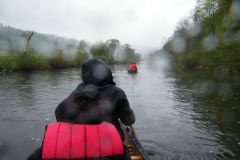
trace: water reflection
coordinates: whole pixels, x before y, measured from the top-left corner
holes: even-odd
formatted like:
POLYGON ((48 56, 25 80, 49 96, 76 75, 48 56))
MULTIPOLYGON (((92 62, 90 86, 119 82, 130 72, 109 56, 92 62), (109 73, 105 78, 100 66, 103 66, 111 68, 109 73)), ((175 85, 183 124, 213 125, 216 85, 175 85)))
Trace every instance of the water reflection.
POLYGON ((188 102, 176 107, 185 115, 189 116, 189 120, 194 120, 191 122, 196 128, 194 138, 201 139, 201 143, 204 142, 201 147, 204 148, 209 148, 214 155, 222 159, 230 159, 235 158, 240 156, 239 147, 239 141, 240 137, 239 132, 240 127, 238 123, 240 118, 239 111, 239 101, 238 97, 239 87, 238 85, 234 86, 234 81, 236 85, 236 78, 232 77, 238 77, 238 74, 231 75, 228 73, 224 73, 216 72, 211 76, 212 72, 202 71, 200 70, 197 72, 193 70, 179 68, 176 75, 176 87, 179 91, 176 93, 176 97, 179 101, 188 102), (235 79, 235 81, 231 80, 235 79), (184 93, 182 92, 187 91, 184 93))
MULTIPOLYGON (((118 86, 125 91, 129 100, 131 106, 134 110, 137 120, 134 126, 140 140, 152 158, 157 160, 162 159, 240 159, 240 102, 239 98, 240 88, 240 74, 221 73, 218 70, 214 71, 190 69, 174 66, 161 67, 161 65, 150 65, 146 63, 138 63, 139 73, 135 74, 130 74, 125 71, 119 71, 125 66, 117 65, 110 66, 113 70, 114 80, 118 86)), ((46 70, 27 73, 12 73, 0 75, 0 98, 1 102, 0 107, 0 159, 6 160, 11 159, 24 159, 35 149, 41 145, 45 125, 55 121, 54 111, 59 102, 68 96, 81 80, 79 67, 61 70, 46 70)))

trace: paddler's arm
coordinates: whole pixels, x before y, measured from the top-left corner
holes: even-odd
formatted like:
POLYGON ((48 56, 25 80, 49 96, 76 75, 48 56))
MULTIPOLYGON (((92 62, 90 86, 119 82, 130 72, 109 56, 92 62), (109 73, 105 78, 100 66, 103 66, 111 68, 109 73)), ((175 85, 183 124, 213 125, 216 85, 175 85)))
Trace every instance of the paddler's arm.
POLYGON ((135 115, 133 111, 130 107, 129 102, 125 93, 124 92, 120 93, 122 94, 120 99, 117 103, 117 108, 121 122, 127 126, 129 126, 135 123, 135 115))

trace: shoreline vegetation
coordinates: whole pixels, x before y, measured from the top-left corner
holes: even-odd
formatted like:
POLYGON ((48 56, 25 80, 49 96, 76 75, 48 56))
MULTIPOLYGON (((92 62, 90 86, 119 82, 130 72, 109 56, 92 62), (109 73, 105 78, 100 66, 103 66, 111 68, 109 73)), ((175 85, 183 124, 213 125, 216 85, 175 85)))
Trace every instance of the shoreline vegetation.
POLYGON ((197 0, 196 6, 191 12, 189 16, 184 18, 177 23, 174 33, 171 38, 165 39, 165 43, 161 49, 154 52, 150 54, 150 60, 154 62, 156 58, 157 59, 164 57, 170 57, 172 61, 180 65, 185 67, 205 69, 212 69, 224 72, 240 72, 240 0, 197 0))
MULTIPOLYGON (((0 55, 0 73, 8 73, 14 71, 29 71, 45 69, 56 69, 72 67, 77 67, 81 66, 82 62, 89 59, 89 58, 94 56, 84 53, 77 53, 74 55, 68 55, 61 50, 60 50, 56 52, 50 56, 46 56, 40 55, 32 50, 30 48, 30 50, 22 52, 18 51, 11 51, 4 55, 0 55)), ((129 61, 130 60, 117 60, 106 58, 103 56, 96 56, 94 57, 102 60, 108 64, 122 64, 129 63, 132 61, 140 61, 140 56, 136 59, 134 58, 129 61)))
POLYGON ((110 39, 105 42, 99 41, 98 40, 95 44, 91 44, 83 40, 80 41, 63 38, 50 35, 42 35, 37 33, 26 31, 19 30, 8 26, 3 26, 1 23, 0 28, 0 42, 5 42, 0 44, 0 53, 4 51, 6 53, 0 55, 0 73, 6 73, 14 71, 27 71, 45 69, 54 69, 72 67, 77 67, 81 66, 82 62, 92 57, 97 58, 103 61, 108 64, 112 64, 129 63, 133 61, 137 62, 141 60, 141 55, 134 50, 129 44, 122 45, 119 40, 115 39, 110 39), (9 36, 9 33, 12 33, 12 36, 9 36), (48 50, 44 49, 48 47, 48 50))

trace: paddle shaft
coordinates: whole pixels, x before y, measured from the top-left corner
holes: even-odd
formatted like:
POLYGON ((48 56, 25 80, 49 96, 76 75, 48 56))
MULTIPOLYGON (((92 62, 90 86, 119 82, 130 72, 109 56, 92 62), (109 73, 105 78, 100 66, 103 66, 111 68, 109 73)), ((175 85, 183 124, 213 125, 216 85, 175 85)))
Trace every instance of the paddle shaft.
POLYGON ((137 135, 135 131, 135 130, 132 125, 130 127, 133 133, 137 139, 138 139, 137 135))

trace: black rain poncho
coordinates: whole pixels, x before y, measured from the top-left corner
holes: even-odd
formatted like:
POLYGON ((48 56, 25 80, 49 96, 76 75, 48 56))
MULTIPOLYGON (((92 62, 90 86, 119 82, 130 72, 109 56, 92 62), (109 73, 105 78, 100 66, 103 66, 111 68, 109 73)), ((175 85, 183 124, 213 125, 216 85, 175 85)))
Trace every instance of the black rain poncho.
POLYGON ((94 121, 95 123, 102 120, 114 124, 120 134, 122 139, 124 140, 124 134, 118 121, 120 119, 122 123, 128 126, 134 124, 135 120, 135 116, 133 111, 130 107, 129 102, 124 91, 115 85, 112 74, 111 70, 107 64, 100 60, 93 58, 82 63, 82 78, 83 82, 78 85, 71 95, 58 105, 55 111, 57 122, 62 120, 66 121, 66 117, 71 118, 82 119, 75 113, 81 113, 77 111, 81 108, 80 106, 72 101, 77 97, 76 95, 81 93, 86 90, 88 91, 90 90, 96 92, 100 94, 99 100, 96 95, 92 96, 92 97, 96 96, 100 103, 100 107, 102 119, 98 117, 97 119, 98 114, 90 114, 93 112, 87 112, 89 119, 94 121))

